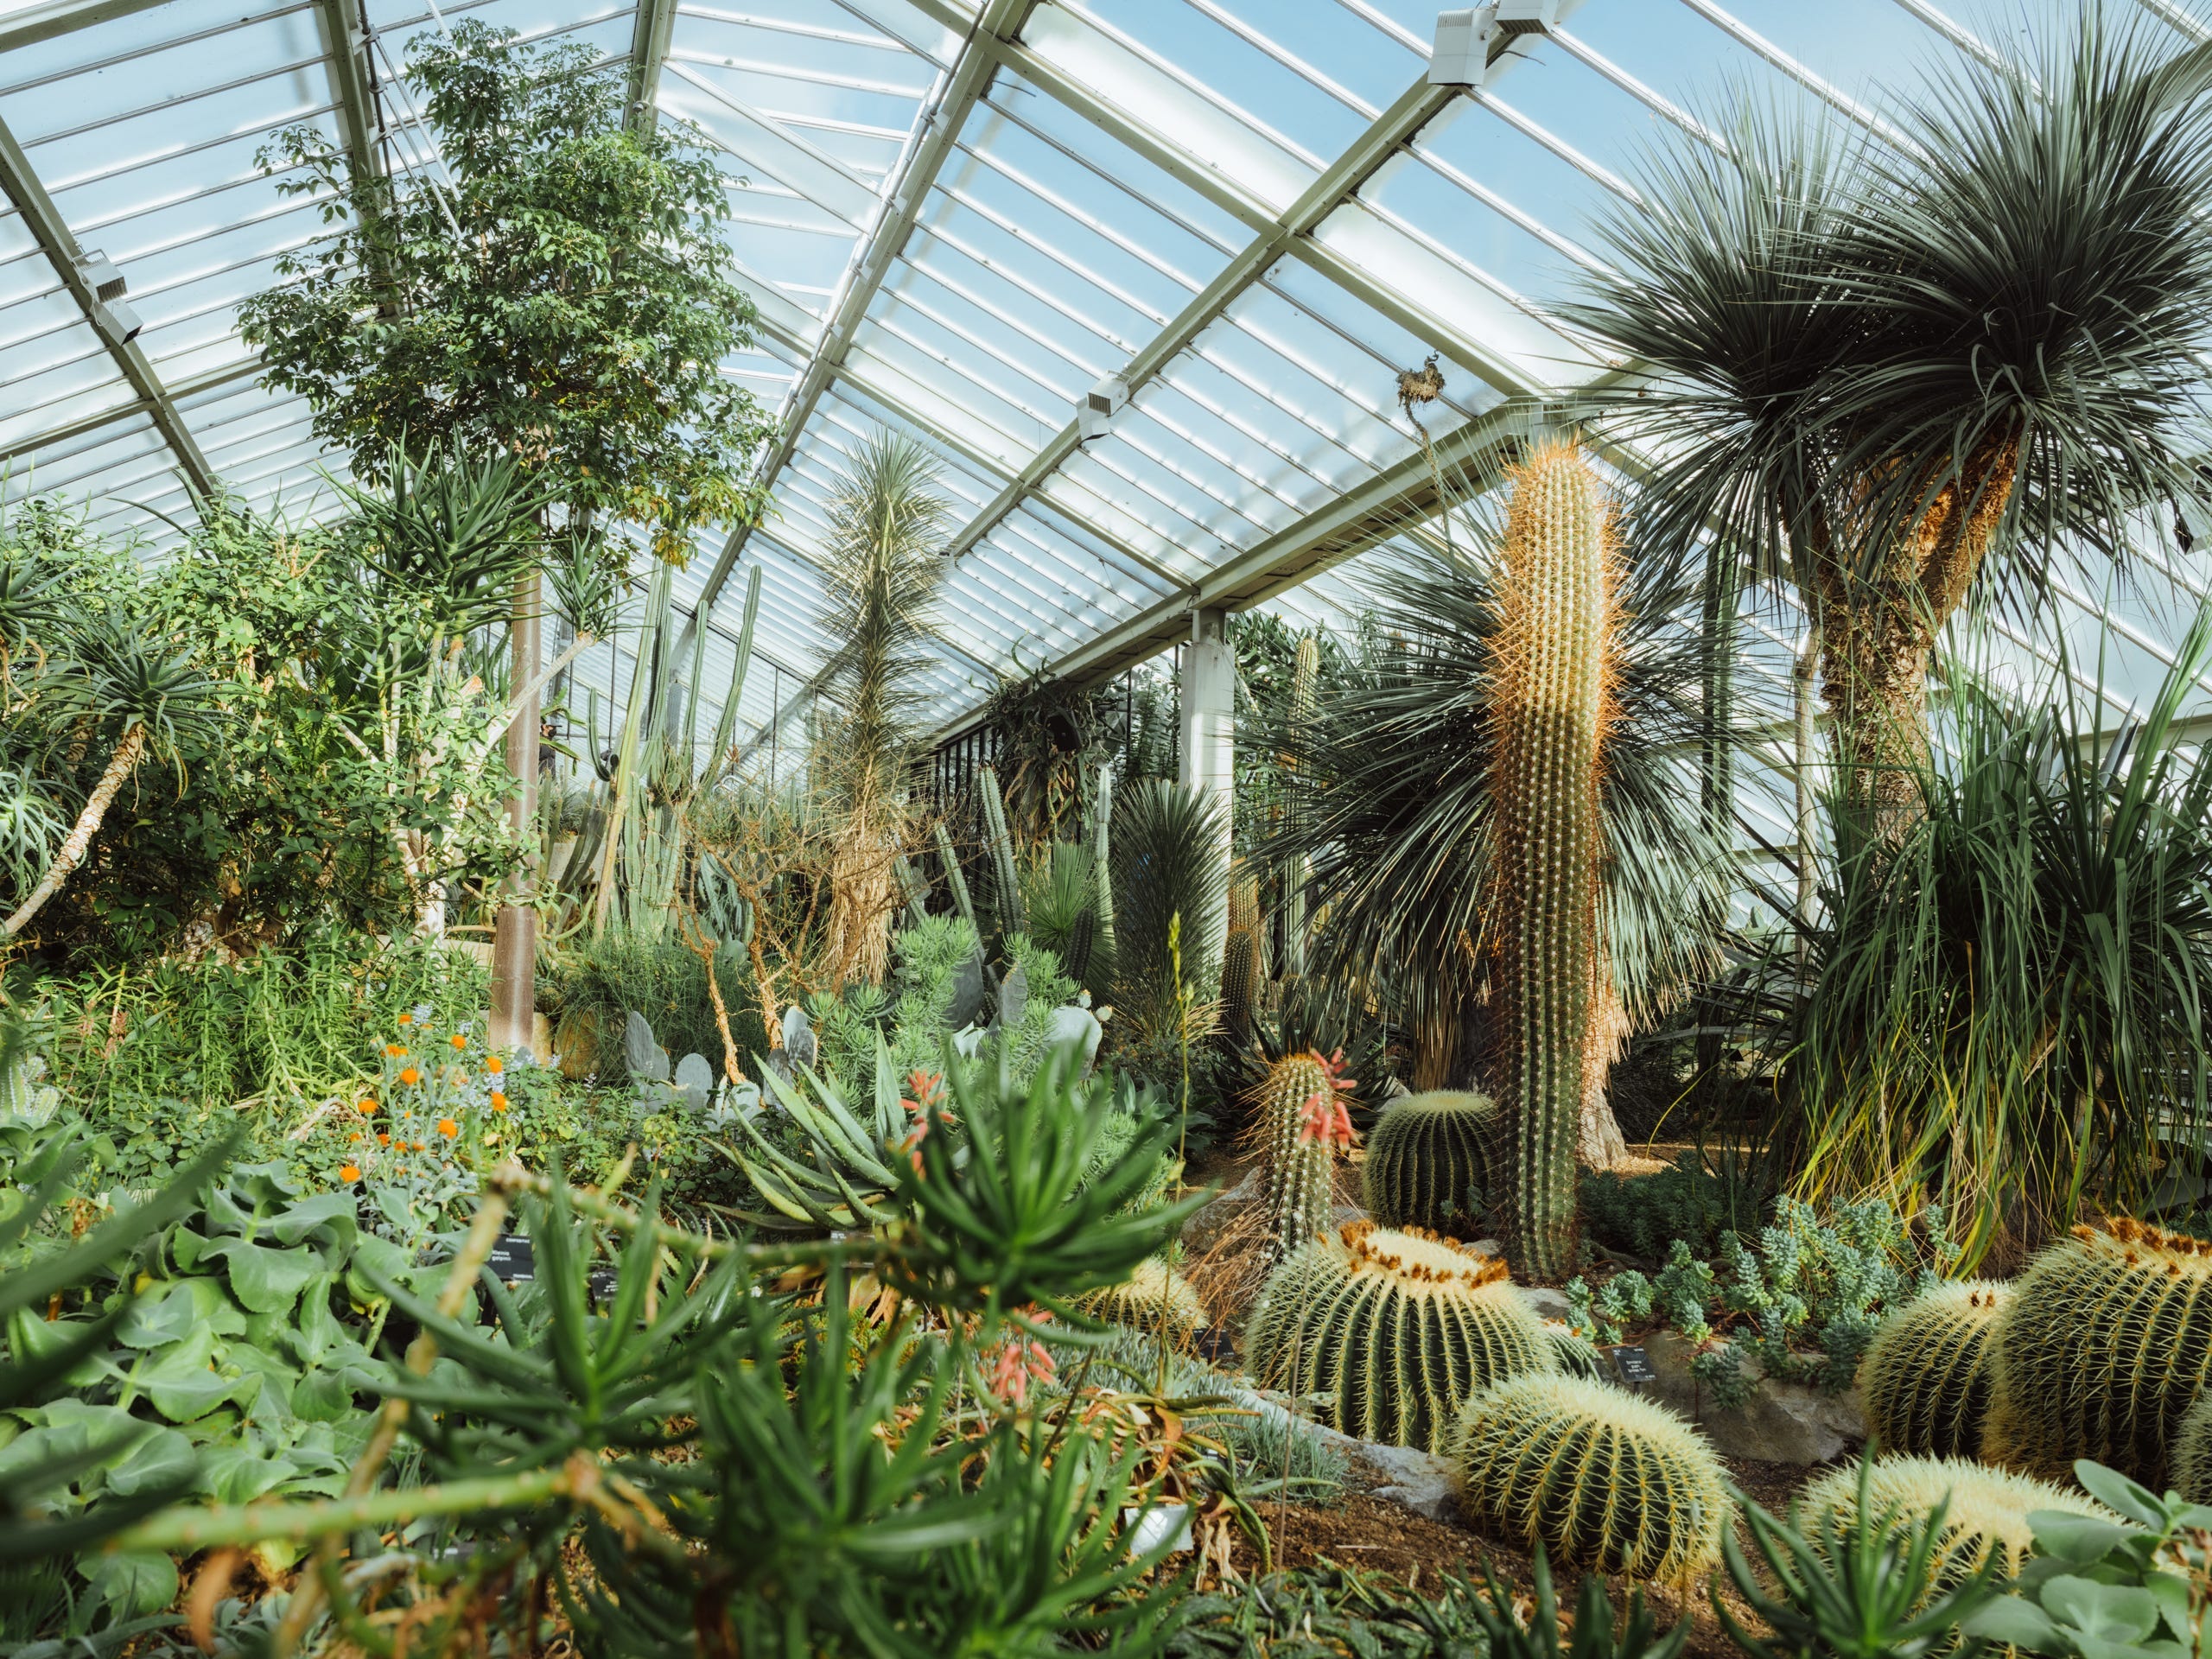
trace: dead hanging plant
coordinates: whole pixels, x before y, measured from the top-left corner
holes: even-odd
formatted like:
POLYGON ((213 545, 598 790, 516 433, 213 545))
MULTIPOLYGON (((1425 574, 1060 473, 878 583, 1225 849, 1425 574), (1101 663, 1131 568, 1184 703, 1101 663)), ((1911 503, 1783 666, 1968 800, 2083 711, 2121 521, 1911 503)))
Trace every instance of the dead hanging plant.
POLYGON ((1048 678, 1043 665, 1026 675, 1002 676, 985 707, 987 726, 995 735, 994 765, 1001 782, 1008 831, 1016 848, 1025 852, 1072 836, 1083 816, 1086 783, 1106 752, 1096 692, 1048 678))

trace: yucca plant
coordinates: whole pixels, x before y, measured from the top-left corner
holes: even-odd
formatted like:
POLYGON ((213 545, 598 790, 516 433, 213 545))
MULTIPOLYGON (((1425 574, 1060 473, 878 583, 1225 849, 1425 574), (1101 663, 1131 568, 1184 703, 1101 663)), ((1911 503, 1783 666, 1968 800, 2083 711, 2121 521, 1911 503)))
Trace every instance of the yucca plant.
POLYGON ((1211 794, 1178 784, 1152 780, 1122 790, 1114 802, 1109 865, 1115 956, 1116 1025, 1136 1039, 1167 1047, 1185 1038, 1193 1046, 1212 1029, 1222 965, 1206 942, 1219 938, 1227 912, 1229 871, 1221 853, 1227 836, 1220 806, 1211 794))

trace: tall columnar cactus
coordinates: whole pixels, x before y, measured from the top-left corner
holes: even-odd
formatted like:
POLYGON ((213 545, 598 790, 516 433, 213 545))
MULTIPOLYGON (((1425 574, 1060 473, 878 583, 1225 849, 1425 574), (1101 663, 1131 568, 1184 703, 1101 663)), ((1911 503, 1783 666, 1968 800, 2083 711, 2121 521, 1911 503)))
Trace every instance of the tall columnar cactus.
POLYGON ((1001 788, 994 767, 985 766, 977 770, 976 786, 985 829, 989 862, 992 909, 998 931, 1001 936, 1027 932, 1027 920, 1020 887, 1019 870, 1004 810, 1001 788))
POLYGON ((1984 1426, 1982 1454, 1986 1460, 2056 1481, 2066 1478, 2075 1460, 2086 1457, 2115 1468, 2158 1491, 2169 1484, 2169 1453, 2182 1420, 2212 1373, 2212 1244, 2121 1218, 2080 1228, 2034 1258, 1999 1317, 1993 1340, 1991 1407, 1984 1426))
POLYGON ((1926 1458, 1975 1458, 1980 1455, 1983 1422, 1989 1407, 1992 1338, 1999 1313, 2012 1298, 2011 1287, 1990 1281, 1971 1281, 1941 1284, 1899 1308, 1877 1332, 1860 1362, 1858 1382, 1874 1446, 1881 1452, 1926 1458))
POLYGON ((1491 1530, 1544 1545, 1554 1564, 1685 1586, 1716 1566, 1732 1510, 1726 1472, 1710 1446, 1691 1424, 1662 1406, 1586 1377, 1540 1373, 1510 1378, 1471 1397, 1460 1414, 1446 1451, 1465 1510, 1491 1530))
POLYGON ((1269 1067, 1255 1093, 1255 1130, 1264 1156, 1264 1199, 1268 1233, 1263 1252, 1268 1262, 1281 1260, 1329 1228, 1334 1205, 1333 1175, 1338 1122, 1342 1111, 1338 1097, 1342 1081, 1335 1066, 1315 1052, 1287 1055, 1269 1067))
POLYGON ((1548 1331, 1511 1283, 1502 1260, 1474 1255, 1431 1234, 1382 1230, 1361 1222, 1305 1245, 1274 1269, 1252 1312, 1244 1348, 1255 1380, 1298 1395, 1327 1395, 1329 1418, 1339 1430, 1368 1440, 1434 1450, 1448 1433, 1459 1406, 1473 1393, 1507 1376, 1553 1370, 1558 1360, 1548 1331))
POLYGON ((980 930, 971 898, 955 846, 944 823, 940 821, 933 825, 934 839, 957 912, 971 929, 980 930))
POLYGON ((1230 1040, 1240 1045, 1249 1042, 1252 1034, 1255 997, 1258 972, 1258 941, 1249 931, 1234 927, 1228 936, 1224 952, 1222 986, 1222 1024, 1230 1040))
MULTIPOLYGON (((2112 1522, 2118 1517, 2075 1489, 1954 1458, 1893 1456, 1878 1459, 1868 1472, 1867 1499, 1876 1515, 1887 1510, 1897 1522, 1926 1522, 1942 1503, 1945 1519, 1931 1557, 1929 1589, 1974 1573, 1984 1561, 1994 1560, 1994 1574, 2000 1580, 2013 1575, 2030 1555, 2033 1541, 2027 1517, 2035 1511, 2063 1511, 2112 1522)), ((1809 1486, 1801 1497, 1796 1519, 1801 1531, 1818 1548, 1854 1518, 1859 1501, 1856 1464, 1839 1467, 1809 1486)))
POLYGON ((1110 824, 1113 800, 1113 774, 1110 767, 1102 766, 1098 773, 1091 827, 1094 876, 1096 886, 1096 937, 1093 946, 1110 963, 1115 950, 1113 890, 1110 858, 1110 824))
MULTIPOLYGON (((1306 886, 1311 878, 1310 861, 1301 854, 1285 872, 1281 922, 1283 947, 1281 969, 1287 976, 1305 974, 1308 926, 1306 886)), ((1300 639, 1296 650, 1288 714, 1295 744, 1302 748, 1306 741, 1317 702, 1320 654, 1317 639, 1310 635, 1300 639)), ((1307 810, 1302 781, 1298 778, 1294 757, 1289 767, 1287 811, 1295 818, 1307 810)))
POLYGON ((1364 1204, 1382 1225, 1441 1228, 1452 1217, 1470 1212, 1470 1190, 1488 1184, 1491 1147, 1499 1114, 1494 1100, 1478 1093, 1439 1090, 1403 1096, 1389 1105, 1369 1134, 1363 1176, 1364 1204))
POLYGON ((1611 686, 1618 645, 1611 506, 1588 461, 1572 445, 1552 442, 1541 446, 1515 474, 1499 580, 1500 622, 1491 696, 1495 732, 1491 789, 1496 846, 1490 873, 1500 951, 1502 1057, 1512 1125, 1510 1240, 1516 1268, 1532 1280, 1555 1282, 1573 1272, 1577 1250, 1576 1156, 1581 1108, 1592 1068, 1602 1063, 1604 988, 1599 902, 1604 844, 1599 786, 1605 745, 1614 715, 1611 686))

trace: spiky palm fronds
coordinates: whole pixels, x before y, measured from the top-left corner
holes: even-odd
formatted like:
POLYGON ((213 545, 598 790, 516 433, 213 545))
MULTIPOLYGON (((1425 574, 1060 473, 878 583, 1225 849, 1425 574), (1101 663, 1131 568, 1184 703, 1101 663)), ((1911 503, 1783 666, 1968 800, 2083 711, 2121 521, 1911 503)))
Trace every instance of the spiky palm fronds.
POLYGON ((1211 1027, 1220 980, 1220 962, 1208 944, 1220 936, 1228 901, 1227 827, 1221 807, 1211 793, 1157 780, 1141 783, 1120 793, 1114 804, 1109 861, 1115 936, 1116 1008, 1135 1030, 1165 1038, 1193 1015, 1201 1027, 1186 1033, 1193 1044, 1211 1027))
POLYGON ((938 488, 938 462, 914 441, 880 433, 863 443, 831 493, 821 628, 838 645, 819 676, 822 696, 832 712, 815 750, 823 784, 844 824, 833 862, 830 948, 836 963, 833 986, 855 975, 880 982, 887 956, 887 920, 900 902, 893 865, 906 840, 906 773, 912 760, 936 627, 931 613, 947 570, 941 553, 950 507, 938 488))

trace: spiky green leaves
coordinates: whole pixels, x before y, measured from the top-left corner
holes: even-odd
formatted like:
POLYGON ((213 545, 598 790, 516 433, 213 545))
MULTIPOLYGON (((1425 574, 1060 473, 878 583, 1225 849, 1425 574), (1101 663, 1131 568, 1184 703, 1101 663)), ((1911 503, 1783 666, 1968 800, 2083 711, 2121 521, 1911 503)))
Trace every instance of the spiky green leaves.
POLYGON ((1551 1370, 1557 1362, 1546 1327, 1526 1306, 1497 1258, 1476 1255, 1440 1238, 1354 1224, 1338 1235, 1314 1240, 1288 1257, 1270 1275, 1251 1316, 1244 1350, 1254 1379, 1296 1395, 1328 1395, 1327 1418, 1340 1430, 1367 1440, 1436 1450, 1447 1434, 1456 1409, 1471 1394, 1503 1377, 1551 1370))
POLYGON ((2050 1479, 2063 1480, 2078 1458, 2092 1458, 2158 1491, 2169 1485, 2169 1453, 2182 1420, 2212 1372, 2212 1244, 2120 1218, 2097 1228, 2082 1227, 2038 1255, 2018 1281, 1995 1328, 1991 1409, 1985 1424, 1982 1452, 1988 1460, 2050 1479))
POLYGON ((1599 800, 1603 750, 1614 715, 1612 685, 1619 650, 1611 505, 1592 467, 1573 444, 1544 443, 1514 474, 1499 587, 1501 625, 1491 689, 1495 740, 1491 789, 1496 850, 1491 874, 1500 954, 1501 1044, 1513 1130, 1510 1241, 1516 1266, 1530 1279, 1557 1283, 1576 1266, 1576 1154, 1583 1097, 1603 1067, 1601 1015, 1605 998, 1599 901, 1605 836, 1599 800))
POLYGON ((1471 1214, 1471 1192, 1485 1185, 1489 1178, 1490 1147, 1500 1124, 1497 1103, 1488 1096, 1465 1091, 1435 1090, 1402 1097, 1387 1107, 1369 1135, 1363 1178, 1365 1206, 1381 1225, 1441 1228, 1452 1216, 1471 1214))
POLYGON ((1196 1027, 1185 1033, 1194 1044, 1211 1026, 1221 964, 1207 942, 1218 939, 1227 905, 1228 871, 1219 852, 1227 833, 1215 796, 1182 785, 1154 780, 1136 784, 1114 803, 1109 859, 1115 952, 1116 1011, 1140 1035, 1170 1044, 1186 1020, 1196 1027), (1179 917, 1176 945, 1171 946, 1171 926, 1179 917))
POLYGON ((1874 1446, 1882 1452, 1939 1458, 1978 1458, 1990 1393, 1990 1338, 1999 1313, 2012 1295, 2010 1286, 1971 1280, 1939 1285, 1900 1308, 1878 1331, 1861 1361, 1858 1382, 1874 1446))
POLYGON ((1732 1509, 1726 1472, 1707 1442, 1689 1423, 1664 1408, 1597 1381, 1552 1374, 1515 1376, 1473 1396, 1465 1406, 1447 1450, 1464 1509, 1481 1524, 1502 1535, 1545 1546, 1553 1561, 1643 1580, 1686 1584, 1715 1567, 1732 1509))

